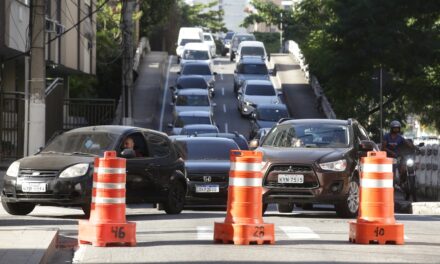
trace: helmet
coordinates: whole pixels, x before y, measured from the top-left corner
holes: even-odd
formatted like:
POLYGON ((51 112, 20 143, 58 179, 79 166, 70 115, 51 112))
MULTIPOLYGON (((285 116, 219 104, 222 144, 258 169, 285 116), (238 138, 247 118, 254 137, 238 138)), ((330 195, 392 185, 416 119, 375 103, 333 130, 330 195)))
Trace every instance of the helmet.
POLYGON ((390 123, 390 127, 391 129, 394 128, 401 128, 401 123, 399 121, 395 120, 390 123))

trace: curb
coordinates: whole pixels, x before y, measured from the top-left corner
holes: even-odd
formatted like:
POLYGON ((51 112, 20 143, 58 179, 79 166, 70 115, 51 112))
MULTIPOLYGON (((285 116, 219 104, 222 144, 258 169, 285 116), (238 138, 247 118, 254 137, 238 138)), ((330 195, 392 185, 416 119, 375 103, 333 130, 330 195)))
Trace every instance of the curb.
POLYGON ((414 215, 440 215, 440 202, 416 202, 412 203, 412 211, 414 215))
POLYGON ((57 229, 55 234, 53 238, 47 249, 44 253, 41 259, 40 264, 43 264, 48 263, 55 254, 57 249, 57 245, 59 233, 59 230, 57 229))

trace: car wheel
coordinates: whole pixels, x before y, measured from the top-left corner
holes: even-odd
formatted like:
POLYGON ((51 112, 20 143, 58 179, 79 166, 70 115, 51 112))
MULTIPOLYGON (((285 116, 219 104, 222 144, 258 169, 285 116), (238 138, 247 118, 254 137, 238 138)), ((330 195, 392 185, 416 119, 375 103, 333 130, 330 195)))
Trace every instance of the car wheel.
POLYGON ((335 206, 337 215, 343 218, 353 218, 357 216, 358 215, 359 205, 359 198, 360 188, 359 181, 358 177, 352 177, 352 178, 349 183, 349 189, 348 194, 343 201, 335 206))
POLYGON ((5 211, 8 213, 12 215, 26 215, 32 212, 34 209, 36 205, 31 203, 20 202, 12 203, 7 202, 2 199, 2 205, 5 211))
POLYGON ((268 203, 263 203, 262 206, 262 215, 264 215, 267 210, 268 206, 268 203))
POLYGON ((185 201, 185 189, 182 183, 178 181, 175 181, 175 182, 171 184, 168 194, 168 196, 167 201, 162 205, 164 205, 164 209, 167 214, 179 214, 183 209, 185 201))
POLYGON ((277 205, 278 209, 279 212, 282 213, 291 213, 293 211, 294 205, 293 203, 281 204, 278 203, 277 205))

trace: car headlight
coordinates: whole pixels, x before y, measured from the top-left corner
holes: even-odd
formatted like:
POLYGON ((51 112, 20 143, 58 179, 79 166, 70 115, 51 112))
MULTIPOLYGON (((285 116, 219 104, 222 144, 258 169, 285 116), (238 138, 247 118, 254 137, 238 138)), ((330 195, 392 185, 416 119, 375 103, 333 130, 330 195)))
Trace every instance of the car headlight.
POLYGON ((414 165, 414 160, 410 158, 406 160, 406 165, 409 167, 413 167, 414 165))
POLYGON ((254 106, 256 105, 252 102, 248 101, 244 101, 245 104, 249 106, 254 106))
POLYGON ((68 178, 82 176, 86 174, 89 168, 89 164, 87 163, 80 163, 69 167, 63 171, 62 172, 59 177, 62 178, 68 178))
POLYGON ((345 159, 341 159, 333 162, 320 163, 319 165, 323 170, 338 171, 345 171, 345 170, 347 166, 347 162, 345 159))
POLYGON ((16 161, 11 164, 6 172, 6 175, 12 177, 17 177, 19 173, 19 171, 20 163, 16 161))

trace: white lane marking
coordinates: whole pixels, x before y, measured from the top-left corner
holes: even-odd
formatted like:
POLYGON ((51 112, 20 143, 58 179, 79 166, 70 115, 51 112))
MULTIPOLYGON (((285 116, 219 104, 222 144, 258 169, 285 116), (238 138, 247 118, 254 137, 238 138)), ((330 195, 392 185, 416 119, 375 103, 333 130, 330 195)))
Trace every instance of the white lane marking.
POLYGON ((213 227, 209 226, 197 226, 197 239, 200 240, 213 240, 213 227))
POLYGON ((318 239, 321 237, 320 236, 307 227, 295 226, 281 226, 279 227, 290 239, 294 240, 309 239, 318 239))
POLYGON ((168 90, 169 78, 171 64, 173 57, 174 56, 170 56, 167 69, 166 82, 165 80, 164 91, 162 101, 162 106, 160 120, 159 131, 162 131, 163 129, 163 122, 165 107, 166 98, 168 90))
POLYGON ((227 105, 223 104, 223 110, 225 114, 226 112, 226 106, 227 105))
POLYGON ((220 75, 221 80, 223 80, 223 74, 221 72, 220 75))
POLYGON ((225 89, 226 88, 222 87, 222 96, 226 95, 225 94, 225 89))
POLYGON ((228 130, 228 123, 225 123, 225 133, 229 133, 228 130))

